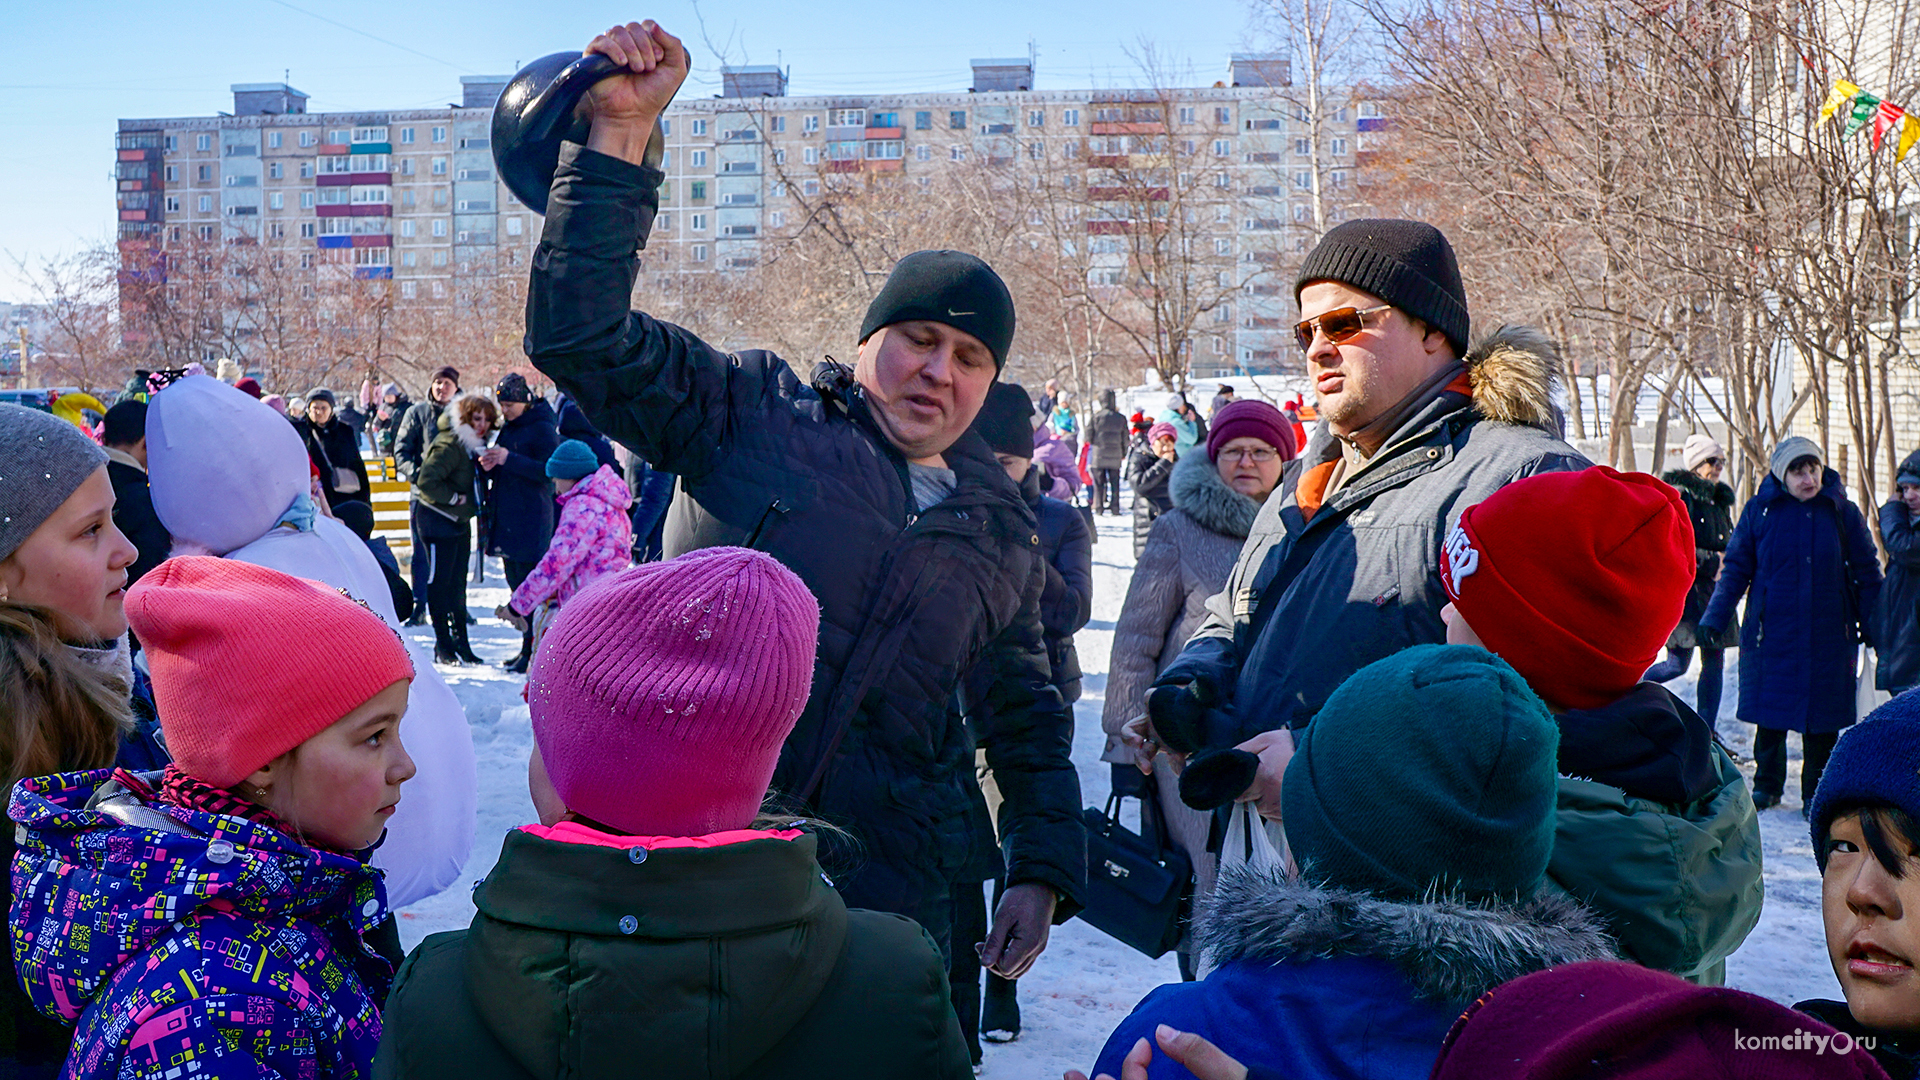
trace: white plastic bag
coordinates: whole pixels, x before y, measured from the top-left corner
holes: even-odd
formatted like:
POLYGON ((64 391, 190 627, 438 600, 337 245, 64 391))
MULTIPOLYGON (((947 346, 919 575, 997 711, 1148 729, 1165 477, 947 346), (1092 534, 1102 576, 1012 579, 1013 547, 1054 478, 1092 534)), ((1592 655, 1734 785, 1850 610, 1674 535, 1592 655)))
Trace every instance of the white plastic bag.
POLYGON ((1221 850, 1220 863, 1223 874, 1229 867, 1244 865, 1257 873, 1293 873, 1292 861, 1284 832, 1278 823, 1268 822, 1259 816, 1253 802, 1240 802, 1233 805, 1221 850))
POLYGON ((1875 709, 1891 700, 1891 694, 1876 688, 1877 659, 1875 650, 1871 647, 1867 647, 1863 650, 1864 662, 1857 679, 1856 690, 1856 712, 1858 718, 1863 719, 1875 709))

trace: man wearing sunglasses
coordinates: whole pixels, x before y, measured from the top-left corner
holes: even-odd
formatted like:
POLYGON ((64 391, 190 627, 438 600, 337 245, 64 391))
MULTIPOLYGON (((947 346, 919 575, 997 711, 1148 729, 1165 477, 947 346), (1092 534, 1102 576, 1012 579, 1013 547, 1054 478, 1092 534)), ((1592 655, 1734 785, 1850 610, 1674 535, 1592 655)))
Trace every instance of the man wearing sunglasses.
MULTIPOLYGON (((1534 331, 1506 326, 1468 353, 1469 310, 1454 254, 1446 238, 1430 224, 1401 220, 1355 220, 1332 229, 1304 261, 1295 284, 1301 315, 1297 336, 1322 420, 1261 510, 1225 588, 1209 602, 1210 616, 1156 682, 1146 717, 1132 725, 1129 741, 1143 766, 1162 749, 1177 753, 1235 745, 1262 733, 1306 726, 1334 688, 1359 668, 1411 645, 1445 641, 1439 571, 1445 539, 1463 510, 1509 482, 1538 472, 1586 468, 1590 463, 1560 438, 1560 417, 1551 403, 1561 363, 1550 342, 1534 331)), ((1247 748, 1257 751, 1290 740, 1267 737, 1247 748)))

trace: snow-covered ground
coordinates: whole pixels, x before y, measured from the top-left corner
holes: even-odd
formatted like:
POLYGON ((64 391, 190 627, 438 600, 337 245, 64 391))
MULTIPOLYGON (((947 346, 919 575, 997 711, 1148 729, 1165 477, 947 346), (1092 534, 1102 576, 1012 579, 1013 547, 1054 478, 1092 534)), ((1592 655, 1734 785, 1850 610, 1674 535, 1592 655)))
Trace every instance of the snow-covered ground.
MULTIPOLYGON (((492 868, 506 832, 535 818, 524 780, 532 740, 521 677, 507 674, 496 663, 517 651, 519 635, 490 613, 508 597, 496 560, 490 560, 487 583, 469 591, 470 608, 482 619, 471 631, 475 652, 495 663, 484 668, 443 666, 440 670, 468 710, 478 757, 480 796, 477 838, 462 883, 400 912, 401 935, 409 949, 428 933, 465 927, 474 913, 469 890, 492 868)), ((1155 962, 1075 920, 1055 929, 1046 954, 1020 984, 1024 1034, 1016 1043, 986 1047, 986 1077, 1047 1077, 1091 1065, 1108 1034, 1147 991, 1178 978, 1172 953, 1155 962)), ((1798 799, 1798 738, 1792 740, 1787 803, 1761 815, 1766 864, 1766 906, 1758 927, 1729 962, 1729 984, 1787 1004, 1810 997, 1839 997, 1838 986, 1825 956, 1819 907, 1820 885, 1798 799)), ((1133 565, 1129 517, 1101 517, 1095 555, 1092 622, 1076 637, 1084 676, 1074 748, 1085 805, 1102 805, 1110 788, 1110 767, 1098 760, 1103 741, 1099 724, 1112 631, 1125 596, 1133 565)), ((1736 654, 1730 653, 1720 729, 1743 758, 1750 758, 1751 729, 1731 718, 1737 691, 1736 654)), ((1692 676, 1670 684, 1683 698, 1693 701, 1692 676)), ((429 629, 409 631, 431 645, 429 629)))

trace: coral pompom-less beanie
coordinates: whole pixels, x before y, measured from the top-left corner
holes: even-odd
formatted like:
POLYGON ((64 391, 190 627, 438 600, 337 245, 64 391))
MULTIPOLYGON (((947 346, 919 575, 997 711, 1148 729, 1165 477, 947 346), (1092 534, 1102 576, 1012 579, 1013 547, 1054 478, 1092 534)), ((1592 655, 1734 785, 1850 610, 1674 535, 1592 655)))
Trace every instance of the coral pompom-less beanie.
POLYGON ((168 748, 178 766, 191 777, 226 789, 347 715, 390 685, 414 677, 411 659, 396 633, 364 604, 327 585, 252 564, 206 556, 182 556, 163 562, 128 590, 124 609, 148 659, 157 711, 168 748))
POLYGON ((528 692, 533 731, 548 776, 567 809, 631 835, 695 836, 748 826, 763 803, 781 750, 811 692, 820 616, 818 603, 798 576, 766 554, 738 548, 714 548, 636 567, 598 580, 570 599, 547 632, 531 667, 528 692))
POLYGON ((1538 474, 1509 484, 1465 511, 1446 541, 1440 565, 1442 581, 1453 604, 1487 648, 1508 662, 1547 703, 1562 709, 1591 709, 1611 704, 1637 685, 1680 619, 1695 573, 1693 529, 1687 509, 1675 489, 1650 475, 1596 466, 1581 471, 1538 474))

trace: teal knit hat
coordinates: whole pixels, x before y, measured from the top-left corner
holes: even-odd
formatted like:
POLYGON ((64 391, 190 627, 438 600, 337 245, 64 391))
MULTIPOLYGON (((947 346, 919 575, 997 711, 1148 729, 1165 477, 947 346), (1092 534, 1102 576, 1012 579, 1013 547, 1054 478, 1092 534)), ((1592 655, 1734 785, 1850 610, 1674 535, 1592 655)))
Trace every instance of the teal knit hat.
POLYGON ((1559 728, 1545 705, 1507 663, 1478 646, 1421 644, 1360 669, 1335 690, 1303 734, 1284 776, 1282 796, 1285 829, 1291 849, 1310 878, 1399 900, 1448 891, 1472 900, 1528 897, 1541 885, 1554 844, 1559 728))
POLYGON ((547 477, 579 480, 597 471, 600 463, 592 448, 582 440, 569 439, 562 442, 553 452, 546 463, 545 469, 547 477))

